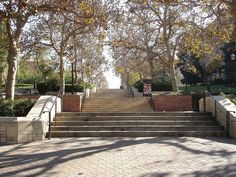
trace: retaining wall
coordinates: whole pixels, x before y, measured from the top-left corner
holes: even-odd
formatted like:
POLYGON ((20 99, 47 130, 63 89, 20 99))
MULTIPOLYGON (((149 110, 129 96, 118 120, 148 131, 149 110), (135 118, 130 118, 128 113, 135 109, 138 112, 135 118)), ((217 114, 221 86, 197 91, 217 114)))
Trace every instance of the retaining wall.
POLYGON ((219 124, 223 126, 229 133, 230 136, 236 138, 236 105, 233 103, 228 99, 223 96, 213 96, 211 97, 207 97, 205 103, 206 107, 204 110, 204 99, 201 99, 199 102, 200 108, 200 112, 204 112, 205 111, 207 112, 211 112, 214 117, 215 117, 219 124), (229 114, 229 119, 227 122, 227 114, 229 114))
POLYGON ((157 111, 192 111, 192 96, 190 95, 157 95, 153 96, 153 102, 154 110, 157 111))

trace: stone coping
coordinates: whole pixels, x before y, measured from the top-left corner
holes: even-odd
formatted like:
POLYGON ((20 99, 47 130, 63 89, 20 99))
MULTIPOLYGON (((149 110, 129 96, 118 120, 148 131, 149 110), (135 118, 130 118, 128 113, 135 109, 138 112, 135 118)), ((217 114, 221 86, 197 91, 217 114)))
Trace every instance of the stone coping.
POLYGON ((184 94, 179 92, 165 91, 153 91, 151 92, 152 96, 164 95, 169 96, 177 96, 175 95, 182 96, 188 96, 193 94, 184 94))
POLYGON ((230 111, 230 113, 235 119, 236 122, 236 105, 227 98, 223 96, 213 96, 214 100, 216 100, 219 105, 226 111, 230 111))

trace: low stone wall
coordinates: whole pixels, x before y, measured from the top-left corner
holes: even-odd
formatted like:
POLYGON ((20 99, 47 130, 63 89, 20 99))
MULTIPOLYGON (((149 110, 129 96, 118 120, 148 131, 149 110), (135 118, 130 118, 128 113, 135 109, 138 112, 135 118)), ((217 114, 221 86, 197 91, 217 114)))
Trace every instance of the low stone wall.
POLYGON ((81 111, 82 101, 82 94, 72 94, 70 95, 64 95, 63 98, 63 111, 66 112, 79 112, 81 111))
POLYGON ((40 98, 40 96, 38 95, 15 95, 15 99, 36 99, 36 100, 40 98))
POLYGON ((192 111, 192 96, 190 95, 156 95, 154 96, 153 97, 153 103, 154 111, 192 111))
POLYGON ((205 106, 206 104, 206 108, 204 110, 204 99, 199 100, 200 112, 205 112, 203 111, 209 112, 213 113, 212 114, 216 119, 219 123, 221 125, 225 127, 226 130, 227 128, 227 114, 229 114, 229 131, 229 135, 236 138, 236 105, 233 103, 228 99, 223 96, 215 96, 211 97, 208 97, 207 96, 205 106), (235 113, 231 112, 234 111, 235 113))
MULTIPOLYGON (((23 143, 35 141, 44 140, 49 126, 49 119, 48 112, 43 113, 43 112, 51 109, 53 102, 54 101, 56 97, 52 96, 41 96, 26 117, 0 117, 0 143, 3 144, 8 144, 23 143)), ((58 97, 57 100, 57 107, 54 105, 51 112, 52 120, 55 116, 55 109, 57 109, 57 112, 61 112, 61 101, 58 97)))

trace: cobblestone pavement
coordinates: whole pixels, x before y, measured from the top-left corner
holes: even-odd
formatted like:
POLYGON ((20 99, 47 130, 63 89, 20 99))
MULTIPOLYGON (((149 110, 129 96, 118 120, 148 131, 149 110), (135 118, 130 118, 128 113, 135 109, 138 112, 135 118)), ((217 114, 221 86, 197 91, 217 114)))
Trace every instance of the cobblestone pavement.
POLYGON ((194 176, 210 176, 214 177, 221 176, 236 176, 236 139, 214 138, 206 139, 181 137, 183 138, 157 138, 150 137, 148 138, 75 138, 55 139, 25 144, 12 145, 4 146, 0 146, 0 177, 11 176, 22 177, 37 176, 76 177, 74 176, 84 177, 141 177, 172 176, 176 177, 179 176, 183 177, 194 176))

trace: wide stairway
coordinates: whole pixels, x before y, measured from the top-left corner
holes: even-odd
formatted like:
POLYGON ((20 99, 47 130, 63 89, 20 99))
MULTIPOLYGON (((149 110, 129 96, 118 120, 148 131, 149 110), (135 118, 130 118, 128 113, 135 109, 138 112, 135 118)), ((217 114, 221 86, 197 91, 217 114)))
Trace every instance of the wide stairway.
POLYGON ((106 90, 101 90, 97 93, 92 94, 91 97, 86 99, 84 105, 82 109, 82 112, 153 112, 153 110, 150 103, 150 97, 138 97, 134 98, 127 90, 117 89, 108 89, 106 90))
POLYGON ((52 137, 136 137, 159 136, 189 136, 200 137, 221 136, 225 136, 226 134, 222 127, 220 127, 210 113, 188 112, 153 112, 149 100, 151 98, 133 98, 128 93, 123 90, 104 90, 92 95, 92 98, 87 99, 83 108, 83 112, 77 113, 64 112, 57 115, 52 127, 52 137))

